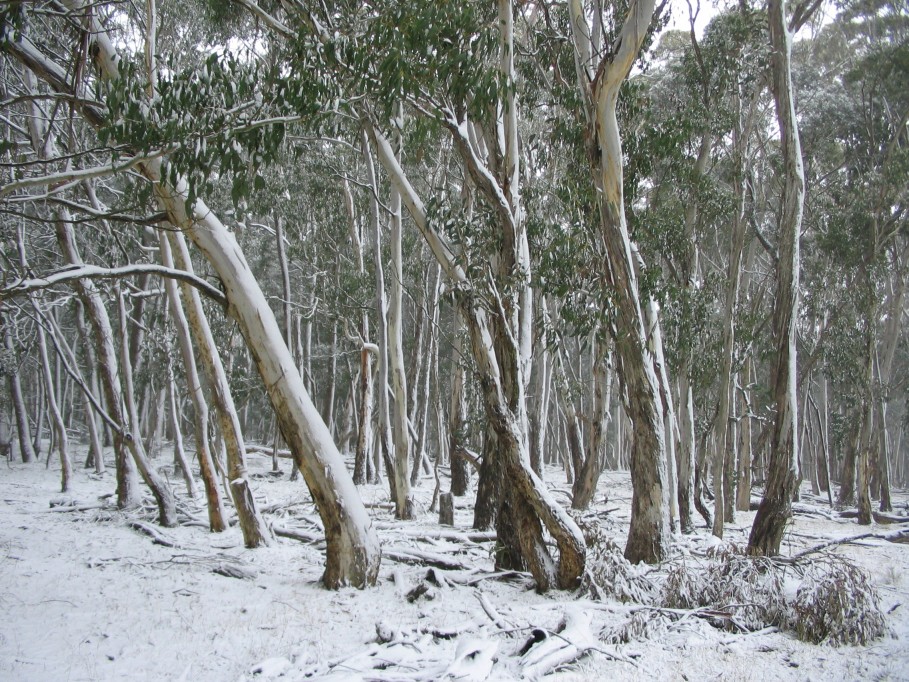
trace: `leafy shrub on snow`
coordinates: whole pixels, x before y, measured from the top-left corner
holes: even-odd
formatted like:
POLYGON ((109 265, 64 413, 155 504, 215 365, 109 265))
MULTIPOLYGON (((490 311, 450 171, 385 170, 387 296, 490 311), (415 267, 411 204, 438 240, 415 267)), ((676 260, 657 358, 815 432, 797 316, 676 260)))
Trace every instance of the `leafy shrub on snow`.
POLYGON ((754 631, 771 625, 783 626, 787 621, 789 609, 783 591, 784 572, 781 567, 768 559, 760 557, 749 557, 733 545, 708 557, 707 563, 684 563, 672 566, 663 587, 663 603, 666 607, 683 609, 708 608, 715 612, 713 621, 729 629, 754 631))
POLYGON ((582 580, 581 591, 589 593, 594 598, 601 599, 611 596, 623 602, 631 602, 643 604, 655 604, 659 596, 659 588, 648 576, 651 567, 635 566, 625 559, 623 551, 612 539, 608 537, 596 526, 580 522, 587 546, 587 561, 585 574, 582 580))
POLYGON ((851 644, 865 644, 885 633, 884 618, 879 606, 879 598, 864 572, 846 559, 830 555, 809 565, 795 599, 792 626, 800 639, 814 643, 827 642, 834 645, 851 644))

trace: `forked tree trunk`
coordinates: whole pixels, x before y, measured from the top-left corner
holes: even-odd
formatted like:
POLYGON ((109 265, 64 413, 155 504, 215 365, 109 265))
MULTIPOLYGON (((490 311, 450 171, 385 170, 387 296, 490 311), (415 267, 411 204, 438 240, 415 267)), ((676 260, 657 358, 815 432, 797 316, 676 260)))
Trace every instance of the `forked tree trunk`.
POLYGON ((135 404, 132 368, 129 347, 128 320, 125 302, 125 294, 120 291, 118 297, 120 328, 120 357, 123 380, 123 397, 126 417, 129 428, 126 439, 139 473, 152 492, 159 510, 159 523, 163 526, 169 527, 177 525, 176 508, 172 492, 166 482, 153 467, 146 456, 140 436, 139 420, 135 404))
MULTIPOLYGON (((57 393, 54 383, 52 370, 48 353, 46 335, 43 327, 39 324, 37 329, 38 345, 45 387, 45 394, 51 418, 51 422, 54 432, 54 439, 56 448, 59 452, 61 464, 61 492, 66 493, 70 491, 72 474, 72 466, 69 451, 69 444, 66 427, 56 397, 57 393)), ((48 454, 48 460, 52 454, 50 450, 48 454)))
POLYGON ((753 523, 748 545, 749 553, 761 555, 774 555, 778 553, 786 524, 791 516, 792 497, 798 480, 798 430, 796 323, 799 303, 800 235, 805 189, 804 176, 791 73, 791 36, 786 23, 785 0, 769 0, 768 13, 771 47, 772 87, 780 135, 785 174, 779 232, 776 297, 774 303, 773 326, 776 349, 773 382, 773 397, 777 406, 771 444, 769 470, 764 495, 753 523))
MULTIPOLYGON (((195 288, 186 285, 182 287, 188 321, 196 340, 196 345, 210 389, 220 433, 226 453, 230 494, 235 506, 246 546, 252 548, 270 545, 272 536, 256 507, 248 477, 245 446, 237 412, 227 377, 198 292, 195 288)), ((168 232, 170 250, 176 266, 187 272, 193 272, 189 251, 182 234, 178 232, 168 232)), ((203 401, 198 403, 200 417, 207 414, 207 409, 203 401)), ((207 438, 207 430, 199 436, 207 438)), ((201 399, 201 393, 194 396, 201 399)))
POLYGON ((654 0, 632 0, 619 36, 605 58, 595 63, 596 53, 581 0, 570 0, 569 8, 580 90, 591 142, 588 149, 594 183, 597 191, 602 251, 604 255, 602 286, 616 306, 615 341, 620 378, 627 401, 626 408, 633 427, 631 470, 633 492, 631 521, 625 556, 630 561, 658 562, 667 554, 669 536, 669 499, 663 405, 660 396, 660 380, 657 374, 639 293, 636 272, 624 211, 622 153, 616 112, 619 90, 629 73, 646 34, 655 8, 654 0))
MULTIPOLYGON (((164 286, 170 304, 169 309, 174 326, 182 360, 188 393, 193 406, 193 421, 197 455, 206 496, 210 531, 221 532, 227 529, 226 516, 222 500, 210 447, 208 426, 209 416, 208 406, 204 396, 193 350, 190 328, 176 282, 170 278, 164 280, 164 286)), ((166 232, 159 230, 159 252, 162 265, 166 267, 174 267, 173 253, 166 232)), ((173 404, 174 417, 176 430, 176 405, 173 404)), ((185 289, 184 295, 191 296, 185 289)), ((172 394, 171 403, 176 399, 172 394)))

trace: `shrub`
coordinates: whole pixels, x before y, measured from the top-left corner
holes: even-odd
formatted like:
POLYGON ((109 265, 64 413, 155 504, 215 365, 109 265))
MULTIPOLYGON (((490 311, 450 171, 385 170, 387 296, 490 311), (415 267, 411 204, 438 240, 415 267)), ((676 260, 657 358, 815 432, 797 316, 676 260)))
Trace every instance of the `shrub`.
POLYGON ((649 567, 635 566, 625 559, 622 549, 610 538, 606 537, 597 527, 584 524, 582 527, 587 545, 587 565, 580 589, 598 600, 611 596, 622 602, 631 602, 643 604, 655 604, 659 596, 659 587, 648 577, 649 567))
POLYGON ((772 625, 786 625, 789 609, 783 591, 784 569, 767 558, 746 556, 739 548, 733 546, 708 556, 706 564, 681 563, 671 568, 664 585, 662 602, 666 607, 688 609, 707 607, 716 612, 712 621, 729 629, 753 631, 772 625))
POLYGON ((795 598, 792 627, 800 639, 814 643, 826 642, 834 645, 853 644, 865 644, 885 633, 884 617, 879 606, 879 597, 865 574, 860 568, 843 558, 830 555, 810 563, 795 598))

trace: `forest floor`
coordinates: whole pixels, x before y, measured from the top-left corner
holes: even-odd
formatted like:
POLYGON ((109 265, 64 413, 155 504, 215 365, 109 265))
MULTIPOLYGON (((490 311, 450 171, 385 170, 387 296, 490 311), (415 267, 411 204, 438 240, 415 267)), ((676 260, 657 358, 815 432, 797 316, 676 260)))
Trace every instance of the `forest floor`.
MULTIPOLYGON (((151 508, 124 514, 109 505, 115 484, 112 467, 104 477, 79 468, 69 496, 59 494, 59 468, 42 464, 0 464, 0 679, 7 680, 353 680, 518 679, 556 668, 555 680, 909 680, 909 546, 872 538, 832 546, 827 552, 851 558, 867 572, 880 597, 887 634, 864 647, 801 643, 790 631, 771 627, 746 632, 724 613, 662 609, 572 593, 536 594, 527 575, 494 575, 491 540, 470 532, 472 497, 457 499, 455 528, 439 526, 429 508, 434 480, 427 476, 416 490, 419 514, 416 522, 395 522, 384 488, 366 486, 361 489, 386 552, 375 589, 327 591, 319 586, 324 544, 281 538, 269 549, 246 550, 236 526, 221 534, 208 533, 204 523, 159 530, 151 508), (564 619, 570 623, 563 636, 551 636, 522 655, 521 650, 532 636, 555 632, 564 619), (553 663, 577 656, 570 646, 589 650, 581 659, 560 667, 553 663), (158 528, 158 542, 133 526, 158 528)), ((250 454, 255 493, 270 523, 315 538, 320 532, 318 517, 302 481, 283 477, 269 477, 270 458, 250 454)), ((865 532, 887 533, 906 526, 859 527, 814 498, 803 500, 782 544, 785 555, 865 532)), ((628 474, 608 471, 601 479, 596 505, 584 519, 624 546, 631 494, 628 474)), ((694 536, 674 536, 673 558, 664 567, 632 569, 627 587, 639 579, 659 585, 672 565, 698 565, 718 543, 702 526, 694 536)), ((754 513, 739 513, 726 533, 726 542, 745 545, 754 513)), ((198 503, 185 497, 182 484, 172 477, 185 519, 206 517, 198 503)), ((907 492, 895 492, 896 514, 909 515, 907 492)), ((562 472, 550 470, 547 478, 556 490, 567 491, 562 472)))

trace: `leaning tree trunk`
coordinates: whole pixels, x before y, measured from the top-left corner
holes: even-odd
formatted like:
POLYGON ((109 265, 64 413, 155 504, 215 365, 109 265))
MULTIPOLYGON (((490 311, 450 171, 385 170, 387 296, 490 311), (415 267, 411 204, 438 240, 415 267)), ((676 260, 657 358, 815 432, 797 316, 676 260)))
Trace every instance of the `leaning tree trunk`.
MULTIPOLYGON (((226 373, 197 290, 186 284, 182 289, 185 303, 188 323, 194 334, 197 348, 210 389, 221 437, 226 451, 230 493, 236 509, 245 544, 249 549, 271 544, 271 533, 257 510, 248 477, 245 446, 241 427, 226 373)), ((181 232, 167 232, 175 266, 187 272, 192 272, 192 264, 187 246, 181 232)), ((208 415, 206 405, 203 401, 194 404, 200 411, 200 416, 208 415)), ((207 428, 199 436, 207 439, 207 428)), ((194 398, 201 398, 201 394, 194 394, 194 398)))
MULTIPOLYGON (((193 349, 190 328, 176 282, 170 278, 164 280, 164 286, 170 304, 169 309, 174 326, 182 360, 188 393, 193 406, 194 419, 193 421, 197 455, 206 496, 210 531, 221 532, 227 529, 225 513, 210 447, 208 427, 209 417, 208 405, 204 396, 193 349)), ((174 267, 174 259, 167 235, 164 230, 159 230, 159 252, 162 265, 166 267, 174 267)), ((176 424, 176 405, 172 404, 174 419, 176 424)), ((193 479, 189 473, 188 487, 193 479)), ((185 289, 184 294, 191 296, 185 289)), ((174 403, 174 396, 170 401, 174 403)))
MULTIPOLYGON (((208 260, 222 281, 230 307, 253 357, 295 459, 303 473, 323 520, 327 544, 327 563, 323 581, 329 588, 347 584, 363 586, 375 583, 380 561, 379 546, 368 516, 328 431, 311 401, 265 297, 234 237, 202 201, 188 202, 188 188, 182 179, 174 186, 163 181, 160 161, 141 162, 138 167, 151 182, 172 223, 184 230, 208 260)), ((75 12, 89 36, 89 52, 103 77, 112 80, 119 78, 116 52, 97 16, 86 11, 82 0, 65 0, 66 6, 75 12)), ((3 46, 60 92, 71 93, 70 80, 65 73, 21 36, 3 46)), ((79 104, 87 120, 94 125, 103 125, 104 119, 100 110, 80 100, 79 104)))
POLYGON ((398 473, 396 463, 390 456, 395 446, 392 435, 391 410, 389 403, 389 352, 388 307, 386 297, 381 241, 379 202, 379 186, 372 157, 364 130, 361 141, 368 181, 372 191, 369 220, 371 245, 373 250, 376 291, 376 330, 378 357, 377 361, 378 421, 378 439, 381 455, 384 461, 392 499, 395 503, 395 510, 397 518, 409 518, 407 510, 407 500, 409 496, 406 461, 402 475, 398 473), (399 478, 405 487, 398 491, 399 478))
MULTIPOLYGON (((415 513, 413 497, 410 490, 409 465, 411 450, 411 440, 408 428, 407 382, 403 346, 403 275, 402 234, 402 205, 400 193, 392 185, 390 201, 391 290, 388 312, 388 353, 394 402, 392 413, 393 444, 394 450, 395 499, 396 517, 400 519, 412 519, 415 513)), ((404 117, 400 107, 397 115, 404 117)), ((419 459, 420 453, 416 452, 415 456, 419 459)))
MULTIPOLYGON (((71 490, 72 466, 69 451, 69 444, 66 427, 59 406, 47 346, 46 334, 39 322, 37 333, 39 351, 45 387, 45 394, 51 417, 51 422, 55 436, 55 445, 60 455, 61 467, 61 492, 66 493, 71 490)), ((50 458, 50 451, 47 458, 50 458)))
POLYGON ((176 508, 173 494, 167 483, 153 467, 148 459, 144 450, 140 436, 139 420, 135 403, 132 368, 129 347, 128 320, 125 302, 125 295, 121 290, 118 294, 118 299, 121 343, 120 348, 120 357, 123 380, 123 394, 125 413, 129 429, 126 439, 137 468, 144 481, 151 491, 158 507, 160 524, 168 527, 177 525, 176 508))
POLYGON ((770 450, 769 472, 764 494, 753 524, 748 543, 749 554, 774 555, 778 553, 786 524, 791 516, 792 498, 797 484, 799 461, 798 445, 797 360, 797 333, 796 326, 799 298, 799 277, 800 259, 799 240, 804 200, 805 183, 791 74, 791 36, 786 23, 785 0, 769 0, 768 13, 771 47, 772 86, 779 130, 785 173, 780 222, 777 270, 777 286, 773 315, 773 326, 776 349, 773 382, 773 397, 777 406, 770 450))
POLYGON ((533 574, 539 590, 576 587, 583 572, 586 551, 582 534, 572 519, 553 499, 530 467, 527 439, 527 418, 524 392, 532 354, 532 291, 530 285, 530 257, 519 194, 520 182, 516 104, 514 94, 513 32, 512 9, 509 0, 499 0, 500 68, 505 86, 502 104, 503 123, 500 149, 489 151, 497 160, 498 175, 491 172, 468 137, 468 124, 457 119, 453 111, 438 111, 469 174, 494 210, 501 240, 494 276, 510 286, 507 297, 493 295, 495 332, 484 305, 475 294, 464 270, 443 236, 429 223, 425 207, 397 160, 391 145, 374 124, 365 128, 393 185, 401 193, 404 204, 439 263, 451 279, 469 330, 489 423, 498 439, 495 459, 501 462, 508 485, 497 523, 500 541, 507 540, 533 574), (557 565, 548 551, 542 529, 543 525, 556 542, 560 557, 557 565), (501 530, 506 527, 514 530, 513 536, 503 537, 501 530))
MULTIPOLYGON (((116 426, 111 429, 116 468, 118 507, 122 509, 138 506, 140 502, 136 465, 132 458, 122 400, 122 392, 119 375, 119 363, 114 342, 114 333, 107 310, 93 281, 85 280, 73 284, 84 308, 92 330, 107 410, 116 426)), ((55 222, 58 244, 67 261, 74 265, 83 263, 76 247, 71 221, 64 219, 55 222)), ((60 217, 67 218, 64 212, 60 217)))

